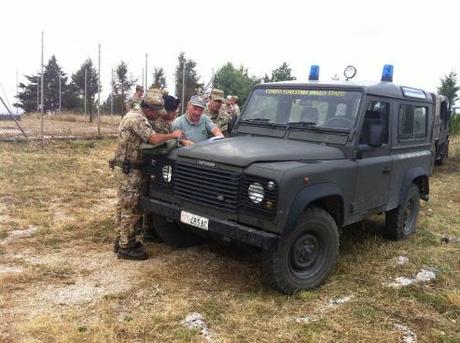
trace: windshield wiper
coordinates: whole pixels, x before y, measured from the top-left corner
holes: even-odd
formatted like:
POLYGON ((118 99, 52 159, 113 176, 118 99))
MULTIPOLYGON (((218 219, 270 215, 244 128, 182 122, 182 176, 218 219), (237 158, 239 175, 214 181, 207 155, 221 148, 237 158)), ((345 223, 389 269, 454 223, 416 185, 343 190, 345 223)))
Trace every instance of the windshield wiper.
POLYGON ((241 120, 241 122, 268 122, 271 120, 268 118, 251 118, 249 119, 241 120))
POLYGON ((239 123, 243 123, 260 125, 264 125, 278 127, 284 127, 287 125, 280 123, 276 123, 270 122, 270 119, 268 118, 252 118, 250 119, 240 120, 239 123))
POLYGON ((288 122, 287 125, 288 127, 293 126, 298 126, 305 127, 303 126, 313 127, 317 126, 317 123, 312 121, 297 121, 293 122, 288 122))

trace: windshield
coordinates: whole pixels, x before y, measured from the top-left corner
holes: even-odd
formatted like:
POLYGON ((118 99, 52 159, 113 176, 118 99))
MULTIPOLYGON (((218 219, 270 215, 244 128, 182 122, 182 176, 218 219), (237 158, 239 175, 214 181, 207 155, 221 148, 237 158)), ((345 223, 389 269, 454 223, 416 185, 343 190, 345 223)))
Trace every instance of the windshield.
POLYGON ((357 91, 306 89, 267 88, 269 89, 256 89, 253 93, 241 119, 242 122, 249 122, 272 125, 280 125, 292 127, 305 127, 339 129, 349 129, 355 126, 361 98, 361 93, 357 91))

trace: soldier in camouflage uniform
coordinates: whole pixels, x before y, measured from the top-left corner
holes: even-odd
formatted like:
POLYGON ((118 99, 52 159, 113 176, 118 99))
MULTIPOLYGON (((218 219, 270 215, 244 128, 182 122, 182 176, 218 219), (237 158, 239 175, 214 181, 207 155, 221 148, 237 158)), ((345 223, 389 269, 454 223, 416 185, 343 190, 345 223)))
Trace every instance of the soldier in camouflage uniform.
POLYGON ((141 103, 144 92, 144 90, 142 86, 137 85, 136 87, 136 91, 132 96, 127 99, 125 103, 126 111, 128 112, 135 108, 135 106, 140 104, 141 103))
POLYGON ((118 143, 113 163, 115 175, 118 182, 118 199, 116 217, 117 230, 115 244, 115 250, 118 254, 118 258, 140 260, 148 258, 141 241, 136 242, 136 233, 137 225, 142 216, 142 212, 139 205, 140 195, 145 193, 146 180, 139 169, 141 158, 140 146, 142 143, 159 144, 171 139, 177 139, 182 137, 182 132, 178 130, 165 134, 156 133, 147 119, 155 120, 166 112, 163 106, 164 102, 162 93, 157 90, 149 90, 139 105, 126 114, 120 122, 118 137, 118 143))
POLYGON ((228 136, 228 125, 230 117, 227 113, 226 108, 222 106, 225 99, 223 91, 218 89, 213 89, 210 96, 210 100, 205 109, 203 114, 207 115, 216 126, 220 129, 224 136, 228 136))
POLYGON ((162 133, 168 133, 172 132, 171 124, 177 116, 178 112, 178 108, 180 104, 180 100, 174 97, 167 94, 163 91, 164 107, 166 111, 166 115, 158 117, 155 121, 151 121, 151 124, 155 132, 162 133))
POLYGON ((227 101, 226 105, 227 113, 232 117, 238 117, 240 114, 240 109, 237 103, 238 99, 238 97, 233 95, 228 95, 227 97, 227 101))

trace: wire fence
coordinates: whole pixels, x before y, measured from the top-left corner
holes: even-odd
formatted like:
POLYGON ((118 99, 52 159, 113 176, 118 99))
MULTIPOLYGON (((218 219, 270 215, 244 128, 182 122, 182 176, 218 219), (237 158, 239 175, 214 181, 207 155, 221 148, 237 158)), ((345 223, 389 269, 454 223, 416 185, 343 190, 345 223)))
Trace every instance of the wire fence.
MULTIPOLYGON (((43 140, 74 139, 88 139, 109 138, 116 137, 121 116, 101 115, 100 120, 99 131, 96 114, 94 115, 93 122, 89 122, 89 116, 78 114, 65 112, 58 114, 44 114, 43 119, 43 140)), ((31 113, 29 114, 20 116, 16 123, 10 115, 0 116, 0 141, 38 140, 42 140, 41 113, 31 113)))

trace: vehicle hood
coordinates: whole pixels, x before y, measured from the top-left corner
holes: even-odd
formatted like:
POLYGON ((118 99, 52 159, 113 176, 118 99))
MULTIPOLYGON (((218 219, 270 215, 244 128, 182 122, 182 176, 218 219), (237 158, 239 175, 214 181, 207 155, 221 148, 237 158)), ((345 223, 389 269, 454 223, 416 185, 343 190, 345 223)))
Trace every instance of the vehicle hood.
POLYGON ((265 137, 240 136, 211 142, 206 141, 195 144, 190 147, 178 149, 176 154, 181 157, 210 161, 244 167, 256 162, 268 162, 308 160, 328 160, 343 159, 345 156, 341 150, 330 146, 302 141, 296 141, 284 139, 265 137))

